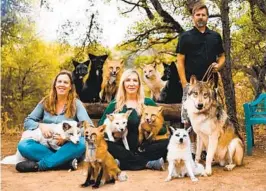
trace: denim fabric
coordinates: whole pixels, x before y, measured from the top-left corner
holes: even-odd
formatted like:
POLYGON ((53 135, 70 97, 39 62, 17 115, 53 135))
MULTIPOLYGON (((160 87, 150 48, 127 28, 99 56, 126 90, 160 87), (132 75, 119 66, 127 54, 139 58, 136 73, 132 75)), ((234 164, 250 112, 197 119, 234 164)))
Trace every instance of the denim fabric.
POLYGON ((67 163, 71 161, 76 158, 79 158, 84 154, 85 150, 85 142, 84 137, 80 137, 80 140, 78 144, 75 144, 71 142, 70 141, 64 144, 59 150, 55 151, 46 147, 46 146, 42 145, 34 140, 31 139, 25 140, 20 141, 18 145, 18 149, 22 156, 30 160, 38 162, 39 168, 39 170, 43 171, 45 170, 54 169, 57 167, 67 163))
MULTIPOLYGON (((22 156, 30 160, 37 161, 39 165, 39 170, 45 170, 52 169, 61 165, 65 164, 74 159, 80 157, 84 154, 85 150, 85 142, 84 137, 81 136, 79 144, 75 144, 69 141, 64 144, 59 150, 55 151, 31 139, 19 141, 18 148, 22 156)), ((33 130, 38 128, 39 123, 43 123, 50 124, 52 123, 57 124, 65 120, 69 120, 82 121, 86 120, 93 125, 93 123, 88 115, 86 110, 81 101, 77 99, 76 102, 76 109, 77 107, 76 115, 72 118, 68 118, 64 115, 66 110, 63 110, 61 114, 56 115, 52 115, 46 111, 44 109, 42 102, 40 102, 24 121, 24 126, 25 130, 33 130)))

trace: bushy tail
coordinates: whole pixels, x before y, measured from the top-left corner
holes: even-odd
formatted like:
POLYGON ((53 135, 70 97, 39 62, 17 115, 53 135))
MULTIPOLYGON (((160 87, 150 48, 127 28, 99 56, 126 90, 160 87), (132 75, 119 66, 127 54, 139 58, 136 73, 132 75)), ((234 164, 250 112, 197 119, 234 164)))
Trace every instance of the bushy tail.
POLYGON ((13 155, 5 157, 4 159, 0 161, 0 164, 9 164, 16 165, 18 163, 26 160, 20 153, 17 149, 17 152, 13 155))

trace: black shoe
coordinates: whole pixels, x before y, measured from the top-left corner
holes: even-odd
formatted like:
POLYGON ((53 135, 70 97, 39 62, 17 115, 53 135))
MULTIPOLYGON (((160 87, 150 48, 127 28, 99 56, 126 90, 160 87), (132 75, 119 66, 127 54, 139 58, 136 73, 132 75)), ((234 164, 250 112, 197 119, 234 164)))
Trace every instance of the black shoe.
POLYGON ((22 161, 24 162, 20 162, 16 164, 16 170, 20 172, 37 172, 39 169, 38 163, 33 161, 22 161))

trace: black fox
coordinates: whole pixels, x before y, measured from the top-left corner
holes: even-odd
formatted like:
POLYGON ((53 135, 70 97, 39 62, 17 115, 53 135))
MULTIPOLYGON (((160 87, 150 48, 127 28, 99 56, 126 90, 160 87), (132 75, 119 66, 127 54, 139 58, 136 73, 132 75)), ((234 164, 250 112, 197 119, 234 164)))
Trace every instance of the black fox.
POLYGON ((167 104, 174 103, 181 103, 182 99, 183 90, 180 81, 176 66, 174 62, 173 61, 170 65, 168 64, 163 63, 164 69, 164 73, 162 77, 160 78, 164 81, 168 81, 165 86, 162 90, 160 96, 160 100, 157 102, 165 103, 169 103, 167 104))
POLYGON ((84 63, 79 63, 79 64, 75 66, 75 70, 73 72, 74 77, 73 75, 75 85, 77 90, 77 94, 78 94, 82 102, 87 103, 92 102, 96 102, 100 101, 99 94, 101 87, 102 81, 103 65, 107 57, 107 55, 96 56, 91 54, 89 54, 89 58, 91 62, 90 73, 89 71, 89 76, 85 82, 83 82, 85 71, 86 69, 88 72, 88 65, 84 63))

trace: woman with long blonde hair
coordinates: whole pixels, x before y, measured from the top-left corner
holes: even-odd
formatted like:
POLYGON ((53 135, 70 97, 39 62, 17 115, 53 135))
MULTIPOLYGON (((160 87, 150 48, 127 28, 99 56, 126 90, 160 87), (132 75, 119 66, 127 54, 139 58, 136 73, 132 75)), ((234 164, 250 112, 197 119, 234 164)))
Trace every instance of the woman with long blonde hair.
MULTIPOLYGON (((138 147, 138 129, 142 112, 142 108, 143 104, 155 106, 157 104, 149 98, 145 98, 144 93, 143 86, 141 82, 139 73, 133 69, 127 69, 122 74, 118 89, 116 96, 114 100, 110 102, 98 124, 99 125, 103 125, 107 115, 114 112, 121 113, 125 113, 129 110, 133 110, 129 116, 127 125, 128 131, 127 140, 129 145, 130 151, 126 150, 122 142, 115 142, 107 141, 108 145, 108 150, 117 160, 122 170, 139 170, 147 168, 157 170, 164 170, 164 159, 166 155, 167 151, 168 140, 153 141, 146 147, 144 152, 139 152, 138 147)), ((163 135, 167 133, 165 126, 163 126, 158 134, 163 135)))
POLYGON ((87 121, 93 125, 93 124, 87 113, 85 108, 80 100, 76 98, 76 93, 72 78, 71 72, 64 70, 58 73, 54 80, 49 94, 40 101, 34 110, 27 117, 24 122, 24 128, 27 130, 34 130, 39 128, 44 138, 49 138, 53 137, 61 147, 56 151, 51 148, 49 148, 32 139, 25 139, 19 142, 18 149, 22 156, 28 160, 16 164, 16 169, 20 172, 30 172, 43 171, 53 169, 70 168, 74 170, 77 168, 77 159, 81 158, 85 151, 85 142, 84 137, 80 137, 79 142, 75 144, 62 138, 60 135, 52 135, 51 129, 54 125, 62 122, 63 121, 87 121))

